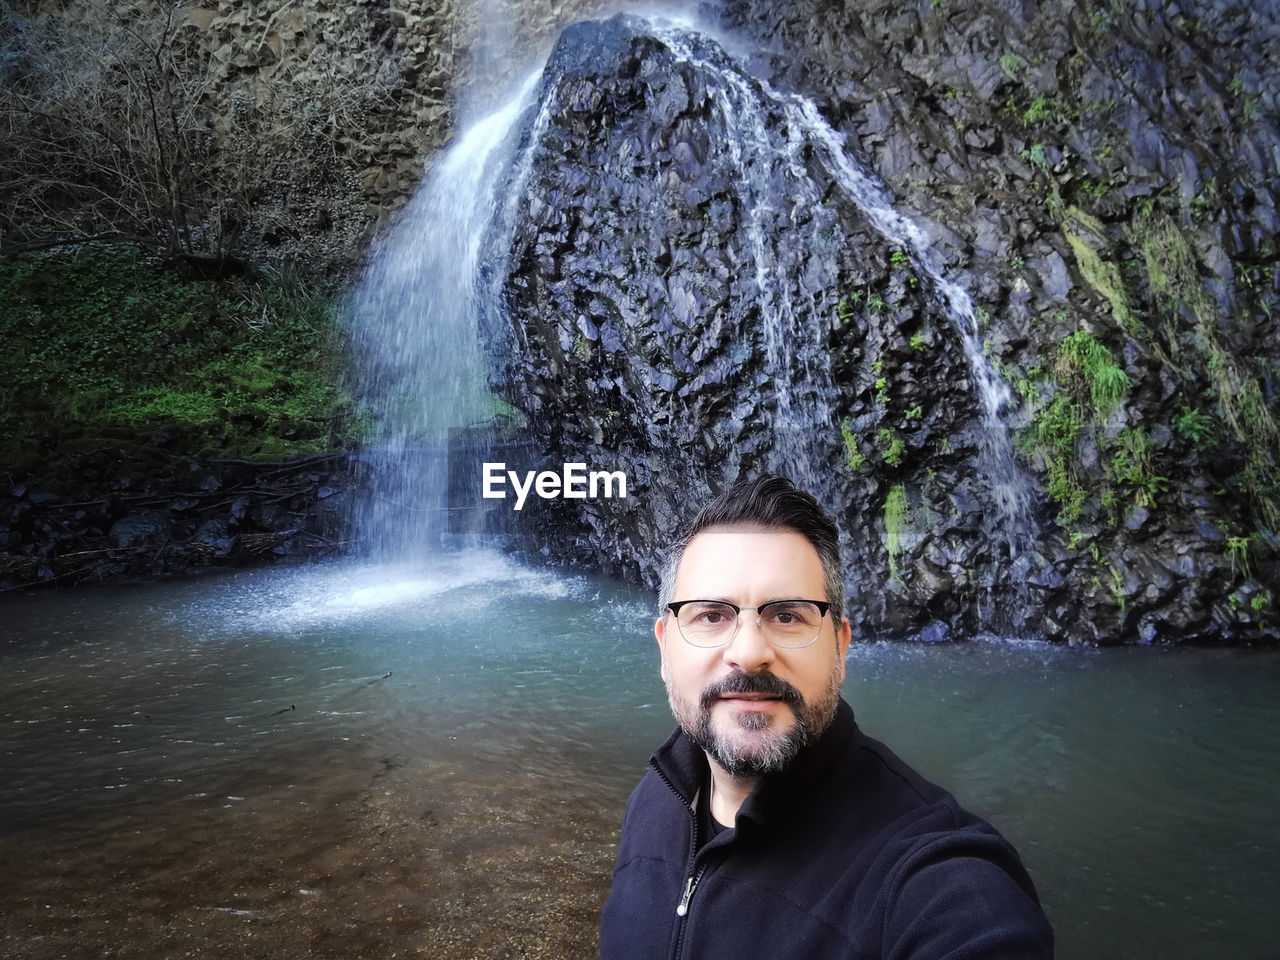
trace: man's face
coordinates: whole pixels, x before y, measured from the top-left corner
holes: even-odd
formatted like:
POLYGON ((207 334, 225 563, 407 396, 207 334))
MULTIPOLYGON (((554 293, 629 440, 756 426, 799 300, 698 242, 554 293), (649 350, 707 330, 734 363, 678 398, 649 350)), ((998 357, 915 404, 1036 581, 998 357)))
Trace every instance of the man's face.
MULTIPOLYGON (((654 631, 663 657, 661 671, 674 714, 683 728, 726 772, 739 777, 757 776, 782 769, 805 743, 822 732, 835 714, 851 630, 846 619, 837 633, 829 614, 823 617, 819 638, 810 646, 797 649, 775 648, 759 631, 753 610, 741 614, 738 632, 727 646, 708 649, 691 646, 683 640, 673 614, 657 620, 654 631)), ((724 600, 745 608, 783 599, 826 599, 823 571, 817 552, 805 537, 795 531, 730 525, 703 530, 688 544, 677 570, 673 600, 724 600)))

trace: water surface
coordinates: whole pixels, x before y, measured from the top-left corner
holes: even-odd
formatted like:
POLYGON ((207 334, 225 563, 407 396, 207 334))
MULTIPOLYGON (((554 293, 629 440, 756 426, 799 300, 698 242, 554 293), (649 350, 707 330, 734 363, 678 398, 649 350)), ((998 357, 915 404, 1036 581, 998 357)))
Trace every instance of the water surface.
MULTIPOLYGON (((650 595, 607 581, 528 569, 496 554, 469 552, 438 558, 424 568, 333 566, 251 572, 174 584, 48 593, 0 603, 5 638, 0 643, 0 857, 0 953, 13 957, 133 956, 297 954, 300 944, 317 956, 590 956, 624 800, 671 723, 658 674, 650 595)), ((1279 655, 1232 651, 1070 650, 1037 643, 992 641, 952 646, 865 644, 851 648, 845 691, 864 727, 1004 830, 1020 849, 1040 889, 1065 958, 1275 956, 1277 887, 1271 858, 1280 844, 1279 655)))

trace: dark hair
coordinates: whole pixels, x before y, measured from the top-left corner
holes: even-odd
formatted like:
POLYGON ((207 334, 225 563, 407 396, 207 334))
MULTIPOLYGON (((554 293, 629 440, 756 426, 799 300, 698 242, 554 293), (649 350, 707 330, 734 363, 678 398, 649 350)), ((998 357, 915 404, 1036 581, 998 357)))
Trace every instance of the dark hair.
POLYGON ((839 537, 837 525, 812 495, 799 489, 786 477, 767 474, 752 480, 737 483, 706 504, 677 541, 664 569, 659 591, 660 615, 665 615, 667 604, 672 601, 678 565, 690 541, 700 532, 710 527, 744 525, 791 530, 805 537, 817 552, 823 569, 826 598, 830 603, 833 622, 838 630, 843 616, 843 584, 839 554, 839 537))

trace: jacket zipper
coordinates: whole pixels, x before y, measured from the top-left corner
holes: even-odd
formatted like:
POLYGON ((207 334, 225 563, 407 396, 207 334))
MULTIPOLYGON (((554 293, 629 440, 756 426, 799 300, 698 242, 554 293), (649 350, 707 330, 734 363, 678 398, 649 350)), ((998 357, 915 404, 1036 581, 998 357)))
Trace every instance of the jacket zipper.
POLYGON ((676 950, 671 953, 673 957, 679 958, 685 946, 685 929, 688 922, 685 918, 689 913, 689 901, 694 899, 694 892, 707 869, 705 862, 695 873, 694 864, 698 862, 698 811, 690 804, 657 764, 652 765, 666 786, 689 811, 690 827, 689 862, 689 878, 685 883, 685 888, 676 907, 676 915, 680 920, 680 930, 676 935, 676 950))
POLYGON ((687 927, 687 915, 691 899, 706 869, 706 862, 694 872, 699 846, 699 828, 697 812, 684 798, 667 777, 665 773, 655 763, 654 768, 667 786, 688 808, 691 821, 691 846, 687 881, 676 909, 676 915, 679 919, 679 927, 673 955, 678 960, 682 953, 685 934, 687 927))
POLYGON ((676 915, 683 918, 687 915, 689 907, 690 901, 706 869, 705 862, 695 874, 690 875, 688 879, 681 899, 676 909, 676 915))

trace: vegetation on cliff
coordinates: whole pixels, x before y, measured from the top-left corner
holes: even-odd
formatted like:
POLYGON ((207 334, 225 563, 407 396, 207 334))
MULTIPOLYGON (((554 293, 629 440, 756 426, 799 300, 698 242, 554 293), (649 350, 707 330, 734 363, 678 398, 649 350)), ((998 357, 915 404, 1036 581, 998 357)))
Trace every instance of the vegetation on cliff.
POLYGON ((49 483, 50 453, 85 452, 108 441, 125 445, 157 442, 171 452, 206 457, 238 457, 271 460, 320 452, 350 444, 353 426, 351 400, 339 388, 343 333, 333 299, 283 273, 215 280, 191 279, 131 246, 88 244, 66 252, 23 255, 0 263, 0 333, 9 348, 0 355, 0 383, 4 383, 0 415, 0 456, 11 479, 49 483))

